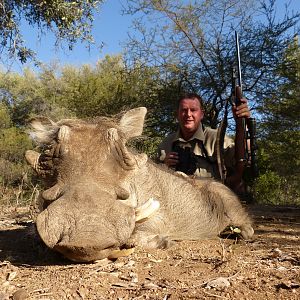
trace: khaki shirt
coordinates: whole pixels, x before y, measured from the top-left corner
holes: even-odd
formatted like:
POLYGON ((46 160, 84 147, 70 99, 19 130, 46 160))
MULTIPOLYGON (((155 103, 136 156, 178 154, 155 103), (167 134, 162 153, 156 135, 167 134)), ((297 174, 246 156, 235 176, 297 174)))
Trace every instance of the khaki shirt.
MULTIPOLYGON (((199 128, 192 137, 192 138, 186 141, 182 137, 179 130, 167 136, 158 147, 158 155, 161 162, 164 160, 166 154, 172 151, 175 141, 178 146, 183 148, 188 147, 193 148, 193 152, 196 156, 204 158, 199 160, 198 159, 197 168, 194 175, 201 177, 209 177, 220 178, 219 174, 217 162, 217 157, 216 150, 217 146, 216 142, 217 138, 217 130, 205 127, 203 131, 201 124, 200 124, 199 128)), ((224 161, 228 172, 234 169, 235 161, 235 154, 234 141, 229 137, 225 135, 224 142, 224 161)))

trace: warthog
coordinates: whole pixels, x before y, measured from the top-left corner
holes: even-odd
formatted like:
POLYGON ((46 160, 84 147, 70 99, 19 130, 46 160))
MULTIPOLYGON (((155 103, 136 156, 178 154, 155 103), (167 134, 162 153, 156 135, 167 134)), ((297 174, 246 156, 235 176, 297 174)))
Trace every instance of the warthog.
MULTIPOLYGON (((134 153, 126 147, 126 141, 142 134, 146 108, 141 107, 129 111, 122 116, 120 120, 101 118, 92 121, 72 120, 62 120, 57 123, 41 118, 34 119, 31 124, 35 131, 31 133, 37 142, 55 148, 54 170, 56 183, 41 194, 48 206, 37 216, 36 223, 38 233, 47 246, 60 252, 68 258, 77 261, 90 261, 112 256, 116 250, 136 246, 156 248, 164 248, 174 241, 181 240, 197 240, 216 236, 231 224, 237 226, 246 240, 254 234, 250 218, 233 192, 221 183, 211 180, 193 180, 179 176, 167 169, 149 161, 146 154, 134 153)), ((38 153, 30 150, 26 154, 27 161, 38 171, 38 153)))

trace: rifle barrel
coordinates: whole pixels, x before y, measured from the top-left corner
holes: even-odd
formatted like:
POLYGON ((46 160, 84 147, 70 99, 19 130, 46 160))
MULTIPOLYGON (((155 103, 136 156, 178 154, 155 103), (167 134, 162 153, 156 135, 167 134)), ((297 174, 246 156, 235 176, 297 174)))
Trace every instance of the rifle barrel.
POLYGON ((242 83, 241 68, 240 55, 239 40, 239 36, 236 30, 235 33, 236 48, 237 64, 238 80, 238 84, 241 90, 241 95, 242 93, 242 83))

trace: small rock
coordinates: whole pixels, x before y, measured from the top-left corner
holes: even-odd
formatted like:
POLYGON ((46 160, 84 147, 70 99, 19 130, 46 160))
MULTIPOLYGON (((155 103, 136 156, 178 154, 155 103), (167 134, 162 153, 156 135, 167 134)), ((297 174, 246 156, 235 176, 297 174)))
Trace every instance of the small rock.
POLYGON ((282 256, 282 251, 278 248, 276 248, 272 250, 272 254, 270 255, 274 258, 277 258, 282 256))
POLYGON ((125 264, 125 262, 121 261, 117 261, 119 262, 114 263, 114 267, 115 269, 119 269, 123 267, 125 264))
POLYGON ((131 260, 129 261, 128 262, 125 266, 127 268, 133 267, 135 265, 135 261, 131 260))
POLYGON ((131 277, 131 281, 135 283, 138 283, 138 275, 136 273, 132 272, 130 272, 129 276, 131 277))
POLYGON ((220 277, 211 281, 206 284, 206 288, 211 289, 209 288, 213 288, 217 290, 221 290, 225 289, 225 288, 230 286, 230 283, 227 278, 223 277, 220 277))
POLYGON ((147 283, 143 284, 143 288, 146 289, 155 289, 159 288, 159 286, 155 284, 150 282, 151 283, 147 283))
POLYGON ((10 282, 6 280, 2 285, 2 287, 8 287, 10 284, 10 282))
POLYGON ((12 271, 14 272, 10 272, 7 277, 7 280, 10 281, 14 279, 15 277, 16 279, 17 273, 16 271, 12 271))
POLYGON ((86 297, 88 293, 87 289, 83 287, 81 287, 76 291, 77 293, 81 298, 82 299, 86 299, 86 297))
POLYGON ((280 266, 276 269, 279 271, 283 271, 283 272, 287 271, 287 268, 283 266, 280 266))

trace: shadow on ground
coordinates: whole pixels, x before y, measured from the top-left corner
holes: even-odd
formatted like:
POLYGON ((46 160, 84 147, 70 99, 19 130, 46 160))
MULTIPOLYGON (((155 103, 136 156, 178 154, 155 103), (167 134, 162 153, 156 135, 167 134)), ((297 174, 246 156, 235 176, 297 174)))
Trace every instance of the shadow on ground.
POLYGON ((18 265, 43 266, 41 265, 62 265, 68 263, 62 256, 55 252, 48 249, 38 237, 35 233, 34 225, 31 224, 26 226, 20 226, 20 225, 16 228, 12 228, 5 230, 0 230, 0 261, 8 261, 13 264, 18 265))

